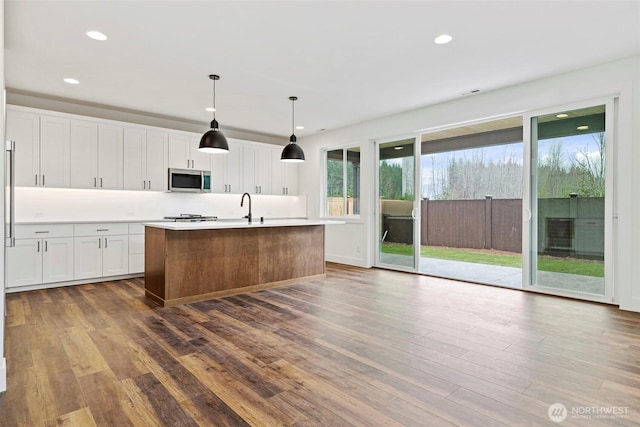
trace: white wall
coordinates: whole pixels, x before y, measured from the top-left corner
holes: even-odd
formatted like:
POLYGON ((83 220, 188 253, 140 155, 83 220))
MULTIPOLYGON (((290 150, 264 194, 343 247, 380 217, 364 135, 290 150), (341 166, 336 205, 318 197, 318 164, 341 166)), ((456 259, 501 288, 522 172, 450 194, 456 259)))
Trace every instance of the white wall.
POLYGON ((640 281, 633 279, 640 276, 640 264, 637 260, 640 249, 640 198, 634 196, 640 187, 640 172, 632 172, 640 169, 640 121, 632 119, 640 114, 640 55, 629 58, 513 86, 375 120, 305 138, 299 142, 305 150, 307 161, 304 166, 305 173, 299 176, 299 192, 309 194, 308 207, 309 216, 315 218, 321 214, 323 165, 322 152, 327 148, 345 145, 359 144, 362 148, 361 205, 360 223, 347 225, 344 233, 327 233, 327 259, 351 260, 350 264, 371 267, 375 248, 373 240, 374 215, 373 180, 374 140, 397 136, 416 135, 422 131, 499 117, 515 115, 530 111, 599 98, 619 96, 619 111, 616 130, 617 138, 615 165, 614 194, 622 195, 615 201, 617 221, 613 229, 620 230, 614 237, 614 279, 620 308, 640 311, 640 281), (358 254, 354 242, 364 242, 365 248, 358 254))
MULTIPOLYGON (((174 216, 184 213, 198 214, 238 219, 247 214, 248 205, 240 206, 241 195, 231 194, 201 194, 108 190, 91 190, 18 187, 16 191, 16 220, 20 223, 26 222, 123 221, 145 221, 161 219, 165 216, 174 216)), ((286 196, 252 195, 252 213, 254 218, 307 218, 306 196, 286 196)))

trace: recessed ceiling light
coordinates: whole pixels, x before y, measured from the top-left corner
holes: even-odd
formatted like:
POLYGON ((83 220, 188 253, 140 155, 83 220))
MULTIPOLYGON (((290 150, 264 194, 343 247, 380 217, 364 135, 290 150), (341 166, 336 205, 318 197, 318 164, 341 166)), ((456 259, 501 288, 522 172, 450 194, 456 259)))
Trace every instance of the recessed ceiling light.
POLYGON ((578 130, 588 130, 589 128, 589 126, 587 125, 580 125, 582 126, 578 126, 577 129, 578 130))
POLYGON ((565 113, 559 113, 561 114, 557 114, 556 117, 559 118, 565 118, 569 117, 569 115, 565 113))
POLYGON ((300 125, 296 126, 296 129, 299 130, 303 130, 304 128, 304 126, 300 125))
POLYGON ((76 85, 80 83, 77 79, 71 78, 64 78, 64 82, 70 84, 76 85))
POLYGON ((213 112, 216 110, 212 107, 207 107, 204 109, 208 112, 213 112))
POLYGON ((393 148, 395 149, 393 150, 401 150, 405 148, 402 146, 397 146, 393 148))
POLYGON ((104 34, 98 31, 89 31, 85 34, 87 34, 87 36, 95 40, 102 41, 107 40, 107 36, 104 34))
POLYGON ((443 34, 438 36, 434 39, 434 43, 439 44, 446 44, 452 41, 452 36, 445 34, 443 34))

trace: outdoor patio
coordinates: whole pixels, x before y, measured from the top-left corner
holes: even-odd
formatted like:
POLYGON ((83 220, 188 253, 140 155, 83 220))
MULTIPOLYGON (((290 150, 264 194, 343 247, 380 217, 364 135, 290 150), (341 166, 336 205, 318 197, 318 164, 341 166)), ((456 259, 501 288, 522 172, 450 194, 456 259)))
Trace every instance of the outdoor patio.
MULTIPOLYGON (((521 288, 522 280, 522 270, 518 268, 466 262, 420 257, 420 273, 441 277, 483 284, 496 285, 513 288, 521 288)), ((604 295, 604 280, 600 277, 596 277, 554 272, 538 271, 538 286, 568 290, 599 295, 604 295)), ((380 258, 381 263, 385 264, 409 267, 413 265, 412 257, 405 255, 381 253, 380 258)))

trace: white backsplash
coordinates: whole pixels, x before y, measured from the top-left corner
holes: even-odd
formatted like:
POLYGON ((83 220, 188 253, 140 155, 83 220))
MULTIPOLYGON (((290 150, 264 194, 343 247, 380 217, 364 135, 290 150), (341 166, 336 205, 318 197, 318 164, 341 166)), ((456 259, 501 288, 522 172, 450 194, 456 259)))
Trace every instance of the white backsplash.
MULTIPOLYGON (((101 221, 140 221, 161 219, 165 216, 173 216, 185 213, 236 219, 246 215, 248 208, 246 202, 244 207, 240 207, 241 195, 235 194, 200 194, 105 190, 58 189, 18 187, 15 194, 15 210, 16 222, 101 221)), ((307 218, 307 199, 305 195, 297 196, 252 195, 252 213, 254 218, 307 218)))

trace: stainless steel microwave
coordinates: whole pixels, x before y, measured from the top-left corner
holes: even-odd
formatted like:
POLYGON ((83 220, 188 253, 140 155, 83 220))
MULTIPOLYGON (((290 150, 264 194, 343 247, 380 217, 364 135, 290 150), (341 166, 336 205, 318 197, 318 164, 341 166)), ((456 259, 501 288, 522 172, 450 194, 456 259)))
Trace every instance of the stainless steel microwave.
POLYGON ((173 192, 190 192, 194 193, 211 192, 211 175, 209 171, 196 170, 190 169, 178 169, 170 168, 168 171, 168 191, 173 192))

